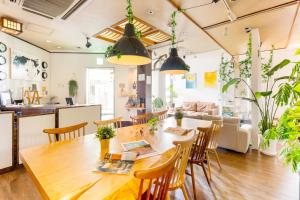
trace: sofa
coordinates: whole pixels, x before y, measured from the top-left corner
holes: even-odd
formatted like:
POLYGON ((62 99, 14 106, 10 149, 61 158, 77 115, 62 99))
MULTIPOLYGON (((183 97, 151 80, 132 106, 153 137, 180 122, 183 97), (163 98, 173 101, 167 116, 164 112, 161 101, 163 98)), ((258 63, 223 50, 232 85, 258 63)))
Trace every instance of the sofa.
POLYGON ((190 116, 195 117, 205 115, 219 115, 219 106, 214 103, 210 102, 202 102, 198 101, 196 102, 184 102, 182 106, 182 110, 185 116, 190 116))
MULTIPOLYGON (((242 153, 246 153, 248 150, 250 144, 251 138, 251 132, 252 130, 251 125, 247 124, 240 125, 240 119, 237 117, 226 117, 207 115, 202 115, 200 118, 199 116, 195 119, 210 120, 208 121, 218 120, 222 120, 223 122, 220 133, 217 139, 218 143, 218 147, 220 147, 242 153)), ((195 118, 194 116, 189 118, 195 118)))

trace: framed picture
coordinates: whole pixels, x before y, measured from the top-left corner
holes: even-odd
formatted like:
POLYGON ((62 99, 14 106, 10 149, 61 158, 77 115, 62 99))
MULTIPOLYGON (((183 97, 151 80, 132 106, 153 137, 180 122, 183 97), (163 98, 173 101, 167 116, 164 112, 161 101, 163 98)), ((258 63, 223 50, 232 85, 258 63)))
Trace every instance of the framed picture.
POLYGON ((205 72, 204 75, 204 86, 207 88, 216 88, 217 86, 217 71, 214 71, 210 72, 205 72))
POLYGON ((11 58, 11 73, 12 79, 19 80, 38 81, 42 81, 41 68, 40 63, 40 59, 25 54, 19 51, 13 50, 12 49, 11 58))
POLYGON ((197 79, 197 74, 195 73, 188 73, 185 75, 186 81, 186 89, 192 89, 196 88, 196 84, 197 82, 196 77, 197 79))

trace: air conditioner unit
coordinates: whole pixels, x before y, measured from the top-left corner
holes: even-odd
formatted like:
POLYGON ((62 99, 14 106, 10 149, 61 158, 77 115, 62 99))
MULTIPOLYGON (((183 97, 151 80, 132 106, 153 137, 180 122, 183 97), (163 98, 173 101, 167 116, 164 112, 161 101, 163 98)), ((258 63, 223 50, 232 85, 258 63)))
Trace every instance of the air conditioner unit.
POLYGON ((58 18, 56 17, 61 17, 61 19, 66 19, 76 11, 80 6, 84 4, 87 0, 35 0, 9 0, 10 2, 15 4, 19 6, 24 10, 38 15, 44 17, 51 19, 58 18))

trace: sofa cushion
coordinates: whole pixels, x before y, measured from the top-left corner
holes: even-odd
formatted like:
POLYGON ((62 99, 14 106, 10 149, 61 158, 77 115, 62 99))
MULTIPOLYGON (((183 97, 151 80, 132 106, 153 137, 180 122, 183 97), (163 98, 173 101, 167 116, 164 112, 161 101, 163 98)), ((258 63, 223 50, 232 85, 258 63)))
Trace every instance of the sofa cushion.
POLYGON ((182 107, 183 111, 197 111, 197 103, 195 102, 184 102, 182 107))
POLYGON ((206 102, 197 102, 197 112, 202 112, 206 109, 212 109, 214 107, 214 103, 206 102))

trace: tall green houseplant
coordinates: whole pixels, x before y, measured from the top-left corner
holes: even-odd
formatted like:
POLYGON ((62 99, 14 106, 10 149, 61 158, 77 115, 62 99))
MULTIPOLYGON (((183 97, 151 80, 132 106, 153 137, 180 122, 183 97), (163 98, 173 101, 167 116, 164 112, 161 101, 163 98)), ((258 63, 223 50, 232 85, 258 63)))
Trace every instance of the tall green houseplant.
POLYGON ((70 97, 74 97, 77 96, 78 88, 78 84, 76 80, 70 80, 68 84, 69 88, 69 95, 70 97))
MULTIPOLYGON (((272 50, 268 63, 262 65, 262 76, 265 82, 265 89, 262 91, 254 91, 250 85, 245 78, 241 77, 232 79, 223 86, 222 92, 226 92, 230 87, 239 84, 243 84, 247 87, 250 92, 250 98, 246 97, 237 97, 255 104, 258 109, 260 114, 261 120, 259 124, 259 128, 261 133, 267 137, 274 135, 273 128, 274 130, 274 126, 273 122, 279 107, 292 104, 299 99, 300 95, 299 91, 295 90, 299 82, 300 76, 300 62, 294 62, 290 60, 286 59, 281 62, 272 68, 272 62, 273 52, 272 50), (294 66, 291 73, 284 76, 278 77, 276 76, 278 71, 283 68, 287 67, 290 64, 294 64, 294 66), (275 89, 278 84, 278 90, 275 89)), ((298 50, 296 54, 300 54, 298 50)))

